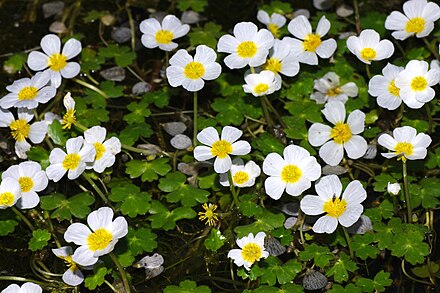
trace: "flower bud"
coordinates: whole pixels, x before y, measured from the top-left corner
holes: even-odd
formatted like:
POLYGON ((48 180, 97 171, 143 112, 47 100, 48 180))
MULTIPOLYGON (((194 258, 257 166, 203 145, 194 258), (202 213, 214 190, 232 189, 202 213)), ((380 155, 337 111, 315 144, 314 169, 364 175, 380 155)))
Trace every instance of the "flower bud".
POLYGON ((399 183, 392 183, 388 182, 387 191, 389 193, 393 195, 398 195, 401 189, 401 187, 399 183))

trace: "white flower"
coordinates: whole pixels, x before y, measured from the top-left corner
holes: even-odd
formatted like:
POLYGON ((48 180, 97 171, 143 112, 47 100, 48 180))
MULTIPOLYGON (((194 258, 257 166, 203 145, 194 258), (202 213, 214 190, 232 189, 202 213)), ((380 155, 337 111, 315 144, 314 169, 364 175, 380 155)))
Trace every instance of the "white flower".
MULTIPOLYGON (((59 258, 63 260, 68 268, 63 274, 62 279, 65 283, 71 286, 77 286, 81 284, 84 280, 84 276, 80 269, 79 265, 72 260, 73 251, 71 246, 65 246, 56 249, 52 249, 52 252, 59 258)), ((93 267, 82 267, 85 269, 93 269, 93 267)))
POLYGON ((387 188, 387 192, 393 195, 398 195, 401 189, 401 187, 399 183, 392 183, 388 182, 387 188))
POLYGON ((12 178, 5 178, 1 181, 0 186, 0 209, 5 209, 12 206, 16 204, 16 203, 21 197, 21 190, 20 185, 17 181, 12 178))
POLYGON ((226 126, 222 129, 221 137, 220 139, 217 130, 213 127, 209 127, 202 130, 197 136, 198 141, 206 146, 197 146, 194 150, 194 158, 199 161, 205 161, 215 157, 214 166, 214 171, 217 173, 225 173, 231 168, 232 162, 229 155, 244 155, 249 153, 251 149, 250 144, 244 140, 236 141, 242 136, 242 131, 234 127, 226 126))
POLYGON ((277 75, 282 74, 286 76, 292 77, 298 74, 300 66, 298 61, 298 57, 291 53, 291 49, 289 44, 285 39, 281 40, 276 39, 273 46, 270 51, 269 57, 266 61, 266 63, 261 67, 265 70, 269 70, 273 72, 277 75))
MULTIPOLYGON (((436 60, 432 60, 430 64, 430 68, 433 69, 439 70, 440 72, 440 61, 435 59, 436 60)), ((440 53, 440 44, 439 46, 439 55, 440 53)), ((440 80, 439 83, 440 85, 440 80)))
POLYGON ((71 93, 69 92, 64 96, 63 100, 63 104, 66 110, 66 112, 63 116, 61 123, 63 125, 63 129, 70 129, 72 125, 76 122, 76 118, 75 113, 76 112, 75 107, 75 102, 73 98, 71 97, 71 93))
POLYGON ((304 16, 300 15, 290 21, 288 25, 288 30, 296 39, 288 37, 283 38, 288 41, 291 46, 293 53, 298 56, 299 62, 311 65, 318 65, 318 56, 322 58, 330 58, 336 50, 337 46, 335 39, 330 39, 323 41, 321 38, 327 34, 331 26, 330 22, 326 18, 325 16, 322 16, 317 26, 316 33, 313 33, 311 25, 308 19, 304 16))
POLYGON ((64 45, 61 52, 61 42, 59 37, 53 34, 48 34, 41 39, 41 47, 44 53, 37 51, 33 51, 29 54, 27 62, 30 68, 35 71, 41 71, 46 69, 50 73, 51 85, 57 88, 61 85, 61 77, 69 79, 75 77, 80 71, 80 65, 76 62, 67 62, 67 61, 81 53, 82 48, 81 43, 75 39, 69 39, 64 45))
POLYGON ((369 82, 368 91, 371 96, 377 97, 377 104, 381 107, 390 110, 394 110, 398 108, 401 104, 402 100, 400 96, 400 89, 395 85, 395 80, 398 75, 404 68, 389 63, 383 68, 382 73, 384 75, 379 75, 373 76, 369 82))
POLYGON ((361 183, 357 180, 350 182, 341 196, 342 189, 342 185, 339 179, 336 175, 331 175, 323 177, 315 186, 315 189, 318 195, 307 195, 301 200, 300 205, 301 210, 307 215, 315 216, 323 213, 327 213, 318 219, 313 226, 314 233, 331 233, 335 231, 339 222, 343 227, 350 227, 359 219, 363 211, 363 206, 360 204, 365 200, 367 196, 366 192, 361 183))
POLYGON ((358 159, 364 155, 368 147, 365 139, 358 134, 362 133, 364 130, 365 114, 359 110, 355 110, 350 113, 345 124, 346 113, 344 103, 335 101, 327 103, 322 111, 326 119, 334 125, 333 127, 319 123, 315 123, 309 128, 308 135, 308 140, 312 146, 322 146, 319 151, 319 156, 329 165, 336 166, 343 160, 344 148, 349 158, 358 159))
POLYGON ((430 136, 423 133, 418 134, 415 128, 408 126, 403 126, 393 130, 393 136, 386 134, 382 134, 378 139, 378 143, 382 146, 386 148, 392 152, 388 153, 382 153, 383 156, 387 158, 392 158, 396 156, 404 161, 408 159, 411 160, 424 159, 427 154, 427 147, 431 144, 432 140, 430 136))
POLYGON ((43 121, 36 122, 31 125, 28 123, 34 118, 34 114, 29 110, 25 108, 19 108, 17 111, 18 115, 18 119, 16 120, 11 112, 0 108, 0 127, 9 127, 11 131, 11 134, 15 141, 15 152, 19 158, 23 159, 27 158, 26 152, 30 150, 31 146, 26 139, 28 139, 33 143, 37 144, 43 141, 47 132, 47 124, 43 121))
POLYGON ((219 77, 221 70, 221 66, 216 61, 217 56, 214 50, 204 45, 200 45, 196 47, 196 52, 194 58, 185 50, 183 49, 178 50, 171 58, 169 62, 170 66, 166 70, 167 78, 171 86, 176 87, 182 85, 187 90, 193 92, 201 90, 205 84, 204 80, 213 80, 219 77))
POLYGON ((404 14, 394 10, 386 19, 385 24, 385 28, 389 30, 393 30, 392 35, 395 38, 399 40, 404 40, 411 36, 416 35, 416 37, 420 38, 428 36, 434 28, 434 24, 440 17, 440 7, 435 2, 428 2, 425 0, 412 0, 404 2, 403 6, 404 14))
POLYGON ((440 70, 434 69, 428 69, 429 65, 426 61, 413 60, 409 61, 404 70, 401 71, 395 79, 395 84, 400 90, 400 97, 407 106, 414 109, 419 109, 426 103, 432 100, 435 96, 435 91, 431 87, 439 83, 440 79, 440 70))
POLYGON ((12 107, 33 109, 37 107, 39 103, 46 103, 55 96, 56 92, 56 88, 52 86, 46 86, 50 79, 50 73, 46 72, 39 72, 31 78, 24 78, 17 80, 11 85, 7 86, 6 88, 10 93, 0 99, 0 107, 7 109, 12 107))
POLYGON ((87 226, 81 223, 72 223, 67 229, 64 235, 64 239, 68 242, 73 242, 81 247, 77 248, 72 256, 72 261, 82 266, 87 266, 95 264, 100 256, 110 253, 120 238, 124 237, 128 232, 128 224, 124 217, 121 216, 112 221, 114 214, 111 208, 107 207, 103 207, 90 213, 87 218, 87 226))
MULTIPOLYGON (((245 164, 241 158, 236 158, 232 161, 232 165, 230 170, 233 184, 238 187, 242 188, 243 187, 249 187, 255 185, 255 180, 261 173, 261 169, 254 161, 250 161, 245 164)), ((228 173, 224 173, 220 175, 220 184, 223 186, 229 186, 228 173)))
POLYGON ((20 288, 20 286, 16 284, 12 284, 8 286, 8 287, 1 291, 1 293, 42 293, 42 289, 39 285, 29 282, 25 282, 20 288))
POLYGON ((252 93, 256 97, 272 94, 276 90, 280 89, 282 83, 278 83, 273 72, 268 70, 264 70, 259 73, 249 74, 245 75, 245 80, 246 84, 242 86, 245 93, 252 93))
POLYGON ((46 170, 46 173, 49 179, 58 182, 68 171, 68 178, 71 180, 78 178, 86 168, 86 163, 91 163, 94 161, 96 153, 95 148, 92 144, 83 144, 85 138, 81 137, 71 138, 66 141, 66 148, 67 154, 59 148, 56 148, 52 150, 49 157, 50 165, 46 170))
POLYGON ((273 35, 276 38, 280 36, 280 31, 278 30, 284 26, 286 22, 286 18, 282 15, 277 13, 273 13, 270 17, 267 12, 263 10, 259 10, 257 14, 257 19, 262 23, 267 26, 267 28, 273 35))
POLYGON ((225 35, 220 38, 218 43, 217 50, 219 52, 231 53, 224 60, 225 64, 231 69, 242 68, 247 65, 254 67, 264 64, 270 48, 273 46, 274 38, 270 31, 263 29, 259 30, 255 24, 250 22, 240 22, 234 26, 234 36, 230 35, 225 35))
POLYGON ((93 168, 96 172, 101 173, 108 167, 112 166, 115 161, 115 155, 121 152, 121 144, 120 140, 116 137, 112 137, 106 141, 106 129, 100 126, 94 126, 84 132, 85 143, 93 145, 95 149, 96 153, 95 160, 91 163, 87 163, 86 169, 91 169, 93 168))
POLYGON ((172 15, 167 15, 162 21, 162 23, 158 23, 160 22, 154 18, 150 18, 142 21, 140 25, 140 29, 143 34, 141 38, 141 41, 144 46, 148 48, 154 48, 159 47, 159 49, 166 51, 171 51, 177 48, 178 44, 171 41, 185 35, 189 32, 190 26, 186 24, 182 24, 180 20, 176 16, 172 15))
POLYGON ((371 61, 377 61, 389 58, 394 52, 394 46, 391 41, 387 40, 380 40, 380 35, 375 31, 371 29, 366 29, 360 33, 359 37, 355 36, 350 36, 347 40, 347 47, 350 51, 352 53, 357 56, 358 59, 367 64, 371 64, 371 61))
POLYGON ((269 256, 269 252, 266 251, 264 247, 264 240, 267 235, 263 232, 259 232, 255 236, 251 233, 244 237, 236 240, 237 245, 242 249, 234 249, 230 250, 228 254, 228 258, 232 258, 237 266, 244 266, 246 270, 249 270, 253 263, 254 263, 262 258, 266 258, 269 256))
POLYGON ((21 163, 17 165, 10 166, 6 171, 2 173, 2 179, 11 178, 18 182, 21 188, 21 198, 18 200, 17 205, 20 209, 28 209, 37 206, 40 201, 40 199, 37 193, 43 190, 47 187, 48 183, 48 179, 45 172, 41 168, 40 164, 36 162, 31 161, 27 161, 21 163))
POLYGON ((284 158, 276 153, 272 153, 268 154, 263 163, 263 172, 270 177, 268 177, 265 182, 265 192, 273 199, 278 200, 282 195, 285 189, 289 195, 296 196, 300 195, 304 191, 311 187, 311 181, 317 180, 321 175, 321 167, 315 158, 305 149, 299 146, 293 145, 289 145, 284 149, 283 154, 284 158))
POLYGON ((312 93, 310 97, 311 99, 316 101, 317 104, 323 104, 329 101, 339 101, 345 103, 348 99, 348 97, 356 97, 358 94, 358 88, 354 82, 350 82, 340 86, 340 82, 339 77, 335 72, 329 72, 321 78, 314 81, 314 88, 317 92, 312 93))

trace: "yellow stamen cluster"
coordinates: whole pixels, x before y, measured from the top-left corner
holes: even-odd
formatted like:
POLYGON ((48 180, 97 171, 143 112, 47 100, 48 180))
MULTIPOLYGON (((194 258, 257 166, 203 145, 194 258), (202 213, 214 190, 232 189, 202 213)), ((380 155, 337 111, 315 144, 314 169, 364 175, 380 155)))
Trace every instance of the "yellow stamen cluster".
POLYGON ((281 180, 285 182, 290 184, 295 183, 299 181, 302 175, 302 172, 300 168, 295 165, 291 164, 284 166, 281 172, 281 180))
POLYGON ((338 123, 331 129, 330 136, 333 140, 334 138, 334 142, 338 144, 343 144, 347 142, 351 139, 352 135, 351 129, 350 128, 348 124, 344 123, 340 122, 342 123, 338 123))
POLYGON ((260 259, 262 255, 262 249, 257 243, 253 243, 251 242, 252 243, 247 243, 242 249, 241 253, 244 260, 247 262, 252 264, 260 259))
POLYGON ((232 144, 229 142, 225 140, 220 140, 215 142, 214 142, 211 147, 211 154, 215 157, 222 159, 226 158, 232 151, 232 144))
POLYGON ((184 68, 184 74, 186 78, 193 79, 193 80, 198 79, 203 77, 205 73, 205 69, 203 64, 202 63, 193 61, 193 62, 188 63, 184 68))
POLYGON ((48 67, 52 70, 57 72, 64 68, 67 64, 67 56, 64 55, 59 53, 55 53, 50 56, 48 60, 48 67))
POLYGON ((252 41, 245 41, 241 43, 240 43, 237 48, 237 53, 239 57, 244 58, 250 58, 254 56, 256 54, 257 50, 257 45, 252 41))
POLYGON ((323 210, 330 216, 336 218, 340 217, 344 212, 346 209, 347 205, 346 200, 334 197, 331 199, 324 203, 324 205, 323 210))
POLYGON ((218 218, 218 214, 214 212, 217 208, 217 205, 209 203, 209 206, 206 202, 202 207, 205 211, 206 212, 200 212, 198 213, 199 217, 199 220, 202 221, 206 220, 206 224, 210 226, 214 226, 219 219, 218 218))
POLYGON ((25 139, 29 137, 30 127, 30 126, 26 120, 22 119, 18 119, 10 123, 9 127, 10 127, 13 138, 17 141, 21 142, 25 140, 25 139))
POLYGON ((155 38, 157 43, 162 44, 167 44, 171 43, 172 39, 174 38, 174 36, 172 32, 168 30, 160 30, 156 33, 155 38))
POLYGON ((311 52, 315 52, 317 48, 321 45, 322 42, 320 36, 317 34, 310 34, 306 36, 303 43, 303 47, 305 51, 311 52))
POLYGON ((89 247, 90 250, 95 251, 101 250, 106 248, 110 243, 112 241, 113 237, 112 233, 104 228, 100 228, 95 231, 95 232, 90 234, 87 239, 87 243, 89 247))

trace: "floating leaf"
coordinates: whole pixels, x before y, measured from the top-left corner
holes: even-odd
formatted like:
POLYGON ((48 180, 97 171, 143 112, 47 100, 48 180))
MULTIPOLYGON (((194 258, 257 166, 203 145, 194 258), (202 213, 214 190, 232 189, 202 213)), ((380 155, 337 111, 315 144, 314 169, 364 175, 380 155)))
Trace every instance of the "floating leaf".
POLYGON ((210 192, 203 190, 197 188, 193 186, 186 183, 186 176, 179 172, 174 172, 172 173, 168 173, 165 178, 161 178, 158 185, 159 189, 165 192, 169 192, 167 196, 167 201, 171 203, 181 202, 184 207, 192 207, 198 204, 207 202, 210 192))
POLYGON ((153 200, 149 212, 151 214, 148 218, 151 222, 152 228, 156 229, 161 228, 166 231, 169 230, 174 229, 176 225, 176 221, 183 219, 191 219, 196 217, 197 215, 195 211, 188 207, 179 207, 171 211, 168 210, 163 204, 156 200, 153 200))
POLYGON ((226 241, 226 237, 223 236, 220 231, 214 228, 212 228, 210 234, 206 239, 204 242, 204 244, 207 249, 212 251, 215 252, 224 245, 226 241))
POLYGON ((151 231, 151 229, 144 228, 140 228, 136 230, 130 227, 129 228, 128 233, 126 237, 128 244, 130 250, 133 256, 136 256, 144 252, 152 252, 157 246, 157 240, 156 242, 157 235, 151 231))
POLYGON ((84 219, 92 210, 88 207, 95 202, 95 198, 88 193, 84 192, 71 197, 66 199, 65 195, 58 193, 54 193, 47 196, 40 197, 40 205, 43 210, 48 210, 50 211, 55 210, 51 214, 51 218, 55 218, 59 220, 69 220, 74 216, 77 218, 84 219))
POLYGON ((127 215, 132 218, 134 218, 138 215, 145 215, 148 211, 150 207, 151 196, 146 192, 140 192, 140 188, 133 184, 123 184, 125 185, 113 187, 108 197, 112 202, 121 202, 120 208, 121 212, 125 215, 127 215))
POLYGON ((141 179, 144 183, 146 181, 151 182, 158 179, 160 177, 157 175, 164 176, 172 169, 167 158, 159 158, 152 161, 147 161, 133 160, 125 164, 127 168, 126 173, 130 175, 131 179, 141 177, 141 179))
POLYGON ((208 287, 204 285, 200 286, 197 286, 197 283, 193 281, 187 280, 186 280, 179 283, 179 286, 171 285, 166 286, 163 291, 165 293, 192 293, 196 292, 205 293, 210 293, 211 289, 208 287))
POLYGON ((341 283, 345 281, 348 281, 349 277, 349 272, 355 272, 358 268, 358 267, 355 262, 351 261, 349 256, 344 253, 340 253, 340 257, 336 262, 326 273, 327 276, 333 276, 334 280, 339 283, 341 283))
POLYGON ((29 249, 32 251, 36 251, 41 249, 48 245, 48 241, 49 241, 51 237, 51 233, 46 230, 38 229, 32 232, 32 237, 29 242, 29 249))
POLYGON ((88 275, 85 279, 85 285, 89 290, 93 290, 100 286, 104 283, 105 279, 106 274, 107 276, 108 271, 106 267, 101 267, 96 270, 94 275, 88 275))

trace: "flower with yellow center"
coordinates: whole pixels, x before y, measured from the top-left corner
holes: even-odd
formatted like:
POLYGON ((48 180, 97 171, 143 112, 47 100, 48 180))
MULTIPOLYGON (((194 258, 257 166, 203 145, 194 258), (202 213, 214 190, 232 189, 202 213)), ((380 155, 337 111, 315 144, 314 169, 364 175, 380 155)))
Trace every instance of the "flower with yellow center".
POLYGON ((67 62, 72 58, 80 54, 82 47, 80 42, 73 38, 68 40, 64 45, 61 51, 61 40, 57 35, 49 34, 42 38, 41 43, 41 47, 44 53, 33 51, 29 54, 27 62, 30 68, 35 71, 41 71, 46 69, 46 73, 50 73, 50 85, 56 88, 60 87, 62 77, 69 79, 74 77, 79 74, 80 66, 77 62, 67 62))
MULTIPOLYGON (((65 283, 71 286, 77 286, 81 284, 84 280, 84 276, 80 269, 80 267, 77 263, 72 260, 73 251, 72 247, 68 246, 64 246, 56 249, 52 249, 52 252, 59 258, 63 260, 68 268, 63 274, 62 279, 65 283)), ((91 267, 82 267, 83 269, 90 270, 93 268, 91 267)))
POLYGON ((259 232, 255 236, 251 233, 244 237, 236 240, 237 244, 241 249, 234 249, 230 250, 227 257, 233 259, 235 264, 238 266, 244 266, 246 270, 250 270, 251 266, 262 258, 266 258, 269 256, 269 252, 265 250, 264 244, 264 240, 267 235, 263 232, 259 232))
POLYGON ((440 17, 440 8, 438 4, 424 0, 412 0, 404 2, 403 6, 403 13, 394 10, 386 19, 385 24, 385 28, 393 31, 392 36, 399 40, 404 40, 414 35, 418 38, 422 38, 428 36, 434 28, 434 24, 440 17))
POLYGON ((286 40, 280 40, 276 39, 273 46, 270 50, 269 57, 266 62, 262 67, 263 70, 268 70, 272 71, 277 78, 281 74, 290 77, 292 77, 298 74, 300 68, 297 56, 291 53, 290 46, 286 40))
POLYGON ((39 197, 37 193, 43 190, 47 187, 48 183, 48 179, 46 173, 42 169, 39 163, 31 161, 26 161, 16 165, 10 166, 7 170, 2 173, 2 179, 11 178, 18 182, 20 186, 21 190, 21 197, 16 204, 18 208, 23 209, 28 209, 33 208, 38 205, 40 201, 39 197))
POLYGON ((283 38, 290 44, 293 54, 298 57, 299 62, 311 65, 318 65, 318 56, 321 58, 331 58, 337 47, 336 41, 332 39, 323 40, 323 38, 328 32, 331 26, 331 25, 324 15, 319 21, 315 33, 312 31, 312 27, 308 19, 303 15, 299 15, 290 21, 288 25, 288 31, 296 38, 287 37, 283 38))
POLYGON ((315 158, 311 156, 307 150, 299 146, 293 145, 289 145, 284 149, 283 154, 284 158, 277 153, 272 153, 268 154, 263 163, 263 172, 270 177, 268 177, 265 182, 265 190, 267 195, 276 200, 278 200, 282 195, 284 191, 293 196, 297 196, 307 189, 311 187, 311 182, 317 180, 321 175, 321 167, 315 158))
POLYGON ((286 22, 286 18, 282 15, 277 13, 273 13, 270 17, 267 12, 263 10, 259 10, 257 14, 257 19, 262 23, 267 26, 267 29, 272 33, 275 38, 279 38, 280 36, 280 29, 284 26, 286 22))
POLYGON ((274 40, 272 33, 266 29, 259 30, 255 24, 250 22, 240 22, 234 26, 234 36, 230 35, 225 35, 220 38, 217 47, 218 52, 230 53, 224 60, 225 64, 231 69, 235 69, 242 68, 248 65, 254 67, 264 64, 270 48, 272 47, 274 40))
POLYGON ((357 159, 363 156, 367 149, 367 141, 359 134, 364 131, 365 115, 361 110, 355 110, 349 114, 346 121, 346 115, 345 106, 342 102, 336 101, 331 101, 326 104, 322 112, 327 120, 333 124, 333 127, 320 123, 315 123, 308 129, 308 140, 312 146, 320 146, 319 155, 328 165, 335 166, 339 164, 342 160, 344 155, 344 149, 350 159, 357 159))
POLYGON ((355 36, 350 36, 347 40, 347 48, 361 61, 367 64, 371 64, 371 61, 377 61, 386 59, 392 56, 394 52, 394 46, 391 41, 387 40, 380 40, 380 35, 375 31, 371 29, 366 29, 360 33, 359 37, 355 36))
POLYGON ((382 70, 382 75, 373 76, 369 82, 368 89, 369 94, 374 97, 377 97, 377 104, 381 107, 390 110, 394 110, 398 108, 401 104, 402 100, 400 96, 400 90, 395 83, 395 79, 398 75, 404 68, 396 66, 392 64, 388 63, 382 70))
POLYGON ((198 213, 199 217, 199 220, 202 221, 206 220, 206 224, 210 226, 214 226, 219 219, 218 218, 218 214, 214 212, 217 208, 217 205, 209 203, 209 206, 206 202, 202 207, 205 211, 206 212, 200 212, 198 213))
POLYGON ((73 242, 78 245, 80 245, 73 254, 71 260, 75 263, 82 266, 89 266, 95 264, 100 256, 107 254, 112 251, 119 239, 125 236, 128 232, 128 225, 126 220, 122 217, 117 217, 114 221, 113 218, 114 214, 111 208, 106 207, 102 207, 88 215, 87 220, 88 227, 81 223, 72 223, 67 229, 64 235, 64 239, 68 242, 73 242))
POLYGON ((116 137, 112 137, 106 140, 106 128, 99 126, 94 126, 84 132, 85 143, 93 145, 95 149, 96 153, 95 160, 91 163, 87 163, 86 169, 92 169, 97 172, 101 173, 107 168, 112 166, 115 162, 115 157, 121 150, 121 144, 120 140, 116 137))
POLYGON ((142 32, 141 41, 144 46, 150 49, 159 47, 159 49, 166 51, 171 51, 177 48, 178 44, 172 41, 184 36, 188 33, 190 29, 189 25, 183 23, 174 15, 168 15, 163 18, 161 24, 156 18, 151 18, 144 20, 140 23, 140 31, 142 32))
MULTIPOLYGON (((232 165, 230 171, 232 179, 233 185, 241 188, 253 186, 257 177, 261 175, 261 169, 254 161, 250 161, 245 164, 241 158, 236 158, 232 161, 232 165)), ((220 174, 220 184, 226 187, 230 186, 229 184, 228 173, 220 174)))
POLYGON ((340 78, 336 73, 332 72, 328 72, 321 78, 314 80, 314 90, 317 90, 311 94, 310 98, 316 101, 317 104, 323 104, 329 101, 339 101, 345 103, 348 99, 348 97, 356 97, 358 94, 358 88, 354 82, 350 82, 340 86, 340 78))
POLYGON ((182 86, 187 90, 193 92, 201 90, 204 86, 206 80, 214 80, 221 74, 221 66, 216 61, 217 56, 214 50, 204 45, 200 45, 196 47, 196 52, 194 58, 185 50, 183 49, 178 50, 170 59, 170 65, 166 70, 167 79, 172 87, 182 86))
POLYGON ((336 230, 338 223, 345 227, 350 227, 359 219, 363 211, 363 207, 361 203, 365 200, 367 196, 366 192, 361 183, 357 180, 350 182, 342 194, 342 185, 339 179, 336 175, 323 176, 315 185, 315 189, 318 195, 307 195, 301 200, 300 205, 301 210, 307 215, 315 216, 326 213, 317 220, 313 226, 314 233, 332 233, 336 230))
POLYGON ((2 289, 1 293, 42 293, 43 291, 41 287, 41 286, 38 285, 30 282, 25 282, 20 288, 20 286, 16 284, 12 284, 7 287, 3 290, 2 289))
POLYGON ((86 168, 86 163, 91 163, 95 160, 96 151, 93 145, 89 143, 84 143, 84 138, 80 136, 78 137, 68 139, 66 143, 66 153, 58 147, 52 150, 49 157, 50 165, 46 170, 46 173, 49 179, 57 182, 67 173, 70 180, 78 178, 86 168))
POLYGON ((246 84, 243 85, 244 92, 248 93, 252 93, 255 97, 259 97, 264 95, 268 95, 279 89, 282 84, 277 82, 274 72, 268 70, 264 70, 259 73, 249 74, 245 75, 245 80, 246 84))
POLYGON ((66 110, 66 112, 63 116, 63 118, 61 124, 63 125, 63 129, 70 129, 73 123, 74 125, 76 121, 75 111, 76 113, 75 106, 75 102, 73 98, 71 97, 71 93, 69 92, 64 96, 63 101, 63 103, 66 110))
POLYGON ((382 134, 378 139, 378 144, 388 149, 390 152, 386 153, 382 153, 383 157, 390 158, 397 157, 397 159, 402 159, 403 161, 410 160, 424 159, 427 154, 427 147, 431 144, 432 140, 429 135, 422 133, 417 134, 417 132, 415 128, 408 126, 403 126, 393 130, 393 136, 386 134, 382 134))
POLYGON ((12 206, 16 204, 17 202, 21 197, 21 188, 18 182, 12 178, 5 178, 1 177, 3 178, 1 182, 0 183, 0 209, 5 209, 12 206))
POLYGON ((204 161, 215 158, 214 165, 214 171, 217 173, 225 173, 231 169, 232 161, 229 155, 244 155, 250 152, 251 148, 249 143, 241 140, 237 141, 242 136, 242 131, 234 127, 226 126, 222 129, 221 138, 219 136, 217 130, 213 127, 204 128, 197 136, 197 140, 205 146, 197 146, 194 150, 194 158, 199 161, 204 161))

